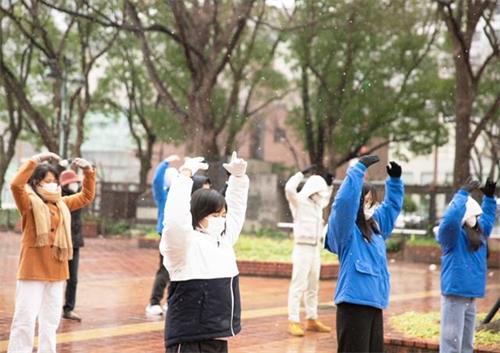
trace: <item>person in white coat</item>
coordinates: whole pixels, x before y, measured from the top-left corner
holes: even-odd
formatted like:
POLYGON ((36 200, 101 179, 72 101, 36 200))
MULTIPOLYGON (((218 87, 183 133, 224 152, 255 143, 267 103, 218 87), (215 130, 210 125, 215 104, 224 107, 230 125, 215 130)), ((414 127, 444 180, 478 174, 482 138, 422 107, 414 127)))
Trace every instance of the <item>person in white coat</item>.
POLYGON ((288 332, 295 336, 304 336, 304 330, 300 322, 300 307, 302 296, 304 298, 306 313, 306 330, 320 332, 330 332, 331 328, 318 321, 318 297, 320 273, 320 253, 324 243, 325 225, 323 218, 323 210, 328 204, 332 192, 331 183, 333 178, 330 174, 328 178, 330 187, 324 178, 318 175, 312 175, 308 178, 300 192, 297 192, 297 188, 304 179, 306 174, 310 173, 315 167, 310 167, 292 176, 285 185, 285 194, 291 210, 294 221, 293 231, 294 239, 294 247, 292 257, 293 268, 288 301, 288 313, 289 319, 288 332))
POLYGON ((163 233, 160 244, 160 251, 164 257, 164 265, 170 274, 171 282, 169 287, 167 316, 165 324, 165 342, 166 352, 227 352, 228 348, 226 338, 238 334, 241 329, 240 322, 241 310, 239 288, 239 273, 233 248, 239 237, 245 218, 249 185, 249 179, 246 173, 246 162, 233 154, 230 162, 223 165, 230 174, 227 191, 225 197, 216 190, 200 189, 191 194, 193 182, 192 177, 198 170, 208 168, 202 157, 187 158, 185 163, 180 169, 180 175, 172 183, 166 204, 163 233))

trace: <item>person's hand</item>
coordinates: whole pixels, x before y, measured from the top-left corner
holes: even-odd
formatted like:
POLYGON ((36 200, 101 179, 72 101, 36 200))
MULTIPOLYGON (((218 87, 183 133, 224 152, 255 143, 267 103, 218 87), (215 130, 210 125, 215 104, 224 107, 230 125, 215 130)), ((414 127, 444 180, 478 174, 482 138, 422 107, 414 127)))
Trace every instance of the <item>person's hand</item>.
POLYGON ((171 155, 164 160, 169 163, 177 161, 180 161, 180 157, 178 155, 175 154, 171 155))
POLYGON ((386 165, 386 169, 389 176, 393 178, 400 178, 402 174, 402 168, 400 165, 393 161, 391 161, 387 167, 386 165))
POLYGON ((326 172, 324 176, 324 178, 328 186, 331 186, 333 184, 334 176, 332 173, 328 172, 326 172))
POLYGON ((184 163, 179 170, 182 174, 186 175, 187 171, 190 177, 191 176, 195 175, 197 171, 202 170, 207 170, 208 168, 208 164, 204 161, 204 157, 186 157, 184 161, 184 163))
POLYGON ((479 188, 480 187, 480 183, 479 181, 474 179, 471 177, 469 177, 464 184, 463 183, 462 189, 470 193, 471 192, 479 188))
POLYGON ((90 162, 82 158, 75 158, 72 162, 72 164, 83 170, 86 170, 92 168, 92 166, 90 162))
POLYGON ((32 158, 38 162, 36 163, 41 163, 47 161, 58 161, 61 159, 57 154, 50 152, 43 152, 33 156, 32 158))
POLYGON ((494 197, 496 189, 496 185, 497 183, 492 181, 490 178, 488 178, 484 186, 480 188, 480 189, 484 195, 490 197, 494 197))
POLYGON ((310 174, 314 174, 316 172, 317 168, 317 166, 313 164, 307 167, 300 171, 304 175, 310 174))
POLYGON ((376 155, 367 155, 359 158, 359 162, 363 164, 367 168, 368 168, 372 165, 380 161, 379 157, 376 155))
POLYGON ((242 159, 237 157, 237 154, 235 150, 232 155, 231 159, 229 163, 224 163, 223 166, 231 175, 238 177, 240 177, 246 174, 247 165, 246 161, 242 159))

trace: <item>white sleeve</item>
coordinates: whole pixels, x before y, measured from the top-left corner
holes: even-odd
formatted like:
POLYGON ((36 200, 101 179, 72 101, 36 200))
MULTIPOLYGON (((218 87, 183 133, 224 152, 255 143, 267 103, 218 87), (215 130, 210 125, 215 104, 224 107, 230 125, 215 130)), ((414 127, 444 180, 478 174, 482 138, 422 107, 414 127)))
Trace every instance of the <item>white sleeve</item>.
POLYGON ((291 177, 290 178, 285 185, 285 194, 286 198, 289 203, 294 217, 295 217, 295 211, 298 207, 299 200, 298 199, 298 194, 297 189, 300 183, 304 178, 304 176, 302 172, 298 172, 291 177))
POLYGON ((244 223, 247 206, 249 185, 249 179, 247 175, 240 177, 230 176, 226 193, 227 212, 226 217, 226 230, 225 235, 230 242, 234 245, 237 241, 241 232, 244 223))
POLYGON ((164 220, 164 226, 159 248, 163 256, 165 256, 167 247, 179 249, 185 247, 188 240, 193 231, 192 222, 192 216, 190 210, 191 192, 193 183, 192 179, 183 175, 180 175, 174 179, 170 187, 168 197, 165 205, 164 220))

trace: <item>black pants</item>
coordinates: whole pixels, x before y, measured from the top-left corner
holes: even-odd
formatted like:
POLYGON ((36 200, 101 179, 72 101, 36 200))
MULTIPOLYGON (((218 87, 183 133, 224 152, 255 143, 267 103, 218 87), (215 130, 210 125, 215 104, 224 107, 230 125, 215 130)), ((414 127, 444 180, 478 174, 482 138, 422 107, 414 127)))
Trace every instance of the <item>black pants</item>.
POLYGON ((168 346, 165 353, 228 353, 228 345, 227 341, 223 340, 206 340, 204 341, 184 343, 168 346))
POLYGON ((337 304, 336 323, 338 349, 338 353, 350 352, 354 353, 365 352, 384 352, 383 323, 383 311, 374 307, 345 303, 337 304))
POLYGON ((169 275, 166 269, 163 265, 163 257, 160 253, 159 258, 160 258, 159 267, 156 273, 151 295, 150 300, 150 305, 160 305, 162 299, 164 295, 165 289, 170 281, 169 275))
POLYGON ((62 309, 66 312, 69 311, 73 311, 75 307, 76 297, 77 284, 78 280, 79 254, 79 248, 73 248, 73 259, 68 261, 69 271, 69 278, 67 282, 65 294, 65 304, 62 309))

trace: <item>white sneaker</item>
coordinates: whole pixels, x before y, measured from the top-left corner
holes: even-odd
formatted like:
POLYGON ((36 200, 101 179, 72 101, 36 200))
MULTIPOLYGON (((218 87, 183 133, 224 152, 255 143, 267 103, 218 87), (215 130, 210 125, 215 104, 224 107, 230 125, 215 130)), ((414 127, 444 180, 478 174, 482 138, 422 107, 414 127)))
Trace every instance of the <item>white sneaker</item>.
POLYGON ((146 314, 148 315, 155 316, 159 316, 163 314, 163 311, 161 306, 159 305, 148 305, 145 310, 146 314))

